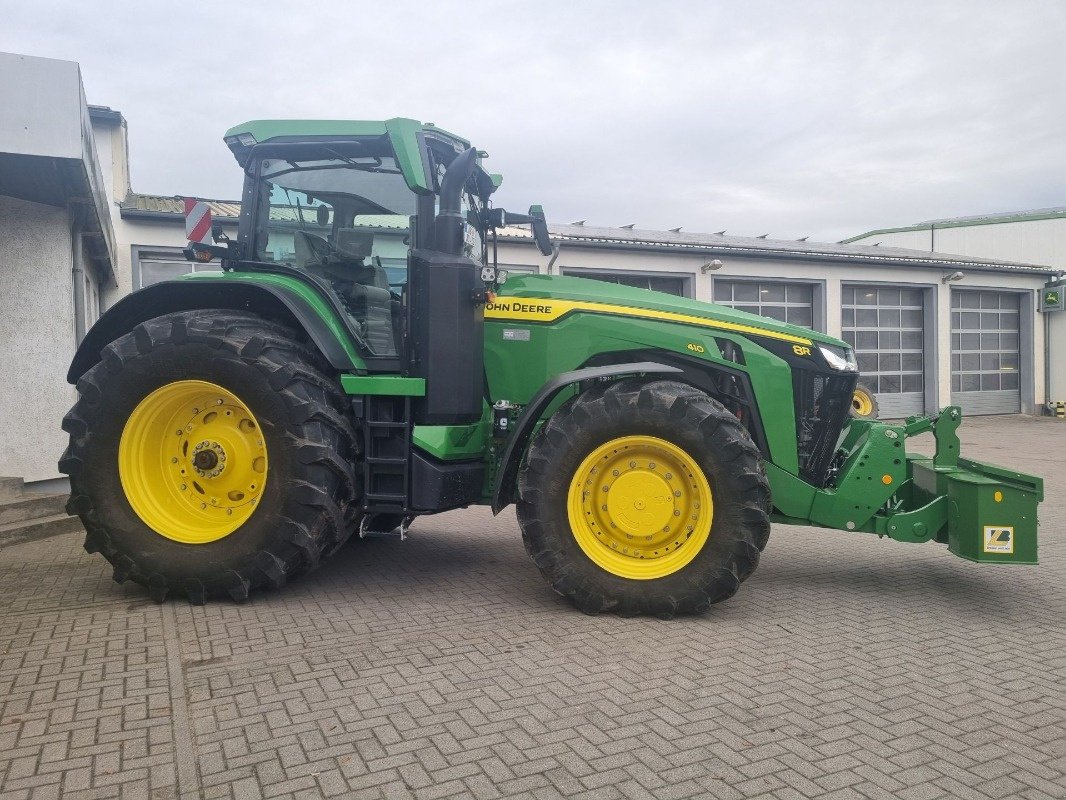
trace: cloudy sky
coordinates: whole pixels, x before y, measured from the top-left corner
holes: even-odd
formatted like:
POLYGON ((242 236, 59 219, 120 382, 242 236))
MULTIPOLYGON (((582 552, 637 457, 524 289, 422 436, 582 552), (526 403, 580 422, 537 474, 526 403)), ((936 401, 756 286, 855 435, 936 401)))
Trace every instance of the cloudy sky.
POLYGON ((540 201, 553 221, 664 228, 834 240, 866 230, 941 217, 1066 205, 1066 2, 1051 0, 925 2, 669 2, 403 2, 399 0, 231 3, 227 2, 4 2, 0 50, 80 61, 89 102, 120 109, 129 122, 133 188, 139 192, 238 198, 241 176, 220 139, 224 129, 245 119, 270 117, 375 119, 412 116, 460 133, 491 154, 487 167, 506 176, 497 204, 518 209, 540 201))

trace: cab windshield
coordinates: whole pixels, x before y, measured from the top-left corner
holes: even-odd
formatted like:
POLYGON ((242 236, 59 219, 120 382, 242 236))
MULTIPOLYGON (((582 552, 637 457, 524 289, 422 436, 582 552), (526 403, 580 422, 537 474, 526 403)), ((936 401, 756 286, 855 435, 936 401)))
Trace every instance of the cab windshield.
POLYGON ((411 239, 412 216, 416 213, 416 199, 392 156, 350 157, 339 154, 334 158, 295 159, 267 158, 260 163, 261 197, 255 235, 255 251, 257 260, 282 262, 306 271, 327 282, 342 301, 370 356, 395 357, 403 318, 399 293, 406 280, 407 255, 411 239))

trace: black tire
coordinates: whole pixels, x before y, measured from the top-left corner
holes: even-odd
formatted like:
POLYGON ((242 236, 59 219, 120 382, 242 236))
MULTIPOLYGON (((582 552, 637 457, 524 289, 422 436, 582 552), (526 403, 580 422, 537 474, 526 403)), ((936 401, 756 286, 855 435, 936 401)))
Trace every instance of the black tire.
POLYGON ((874 390, 867 384, 860 382, 855 385, 850 413, 851 417, 862 419, 879 419, 879 406, 874 390))
POLYGON ((298 339, 295 331, 252 314, 210 309, 168 314, 149 320, 102 349, 102 360, 78 380, 79 399, 62 424, 71 437, 59 469, 70 476, 71 496, 67 510, 80 517, 87 531, 85 550, 100 553, 113 565, 116 582, 131 580, 148 588, 159 603, 170 593, 184 593, 194 605, 219 595, 242 601, 259 586, 277 588, 310 570, 340 546, 356 528, 361 489, 354 472, 360 452, 352 425, 342 413, 344 396, 320 355, 298 339), (240 527, 225 537, 206 544, 185 544, 157 534, 142 521, 128 502, 119 477, 118 448, 125 423, 139 402, 158 387, 183 378, 215 382, 242 399, 259 421, 271 462, 260 504, 240 527))
POLYGON ((589 389, 556 412, 543 427, 532 444, 520 475, 517 511, 527 551, 555 591, 568 598, 586 614, 612 611, 625 615, 651 614, 661 617, 700 612, 733 595, 756 566, 769 535, 770 490, 759 451, 738 419, 718 402, 689 385, 671 381, 631 379, 589 389), (696 461, 712 488, 714 509, 709 538, 689 564, 664 577, 642 580, 620 577, 598 566, 580 547, 570 527, 567 508, 570 480, 586 456, 599 446, 618 437, 632 435, 655 436, 677 445, 696 461))

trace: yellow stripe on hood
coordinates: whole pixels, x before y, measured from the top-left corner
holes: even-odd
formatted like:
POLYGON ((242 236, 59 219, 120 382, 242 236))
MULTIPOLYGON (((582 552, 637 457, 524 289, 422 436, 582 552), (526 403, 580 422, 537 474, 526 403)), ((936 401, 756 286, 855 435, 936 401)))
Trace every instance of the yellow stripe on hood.
POLYGON ((678 323, 765 337, 797 344, 812 345, 812 340, 803 337, 749 325, 672 312, 585 301, 499 296, 485 307, 486 320, 514 320, 543 323, 555 322, 572 313, 581 312, 596 313, 678 323))

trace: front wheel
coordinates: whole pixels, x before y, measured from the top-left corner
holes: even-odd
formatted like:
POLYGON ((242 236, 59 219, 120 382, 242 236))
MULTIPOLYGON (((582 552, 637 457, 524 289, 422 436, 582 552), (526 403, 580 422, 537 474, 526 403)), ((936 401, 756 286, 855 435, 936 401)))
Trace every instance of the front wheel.
POLYGON ((554 414, 534 440, 519 480, 518 516, 527 550, 552 587, 587 613, 652 614, 663 617, 702 611, 731 596, 754 569, 769 534, 770 493, 759 452, 738 419, 714 399, 688 385, 662 380, 643 382, 633 379, 590 389, 554 414))
POLYGON ((850 413, 852 417, 862 419, 877 419, 879 416, 879 408, 875 393, 866 383, 858 383, 854 390, 850 413))

